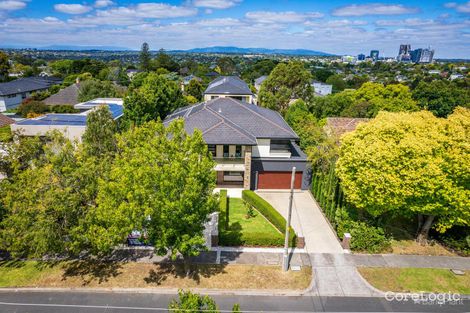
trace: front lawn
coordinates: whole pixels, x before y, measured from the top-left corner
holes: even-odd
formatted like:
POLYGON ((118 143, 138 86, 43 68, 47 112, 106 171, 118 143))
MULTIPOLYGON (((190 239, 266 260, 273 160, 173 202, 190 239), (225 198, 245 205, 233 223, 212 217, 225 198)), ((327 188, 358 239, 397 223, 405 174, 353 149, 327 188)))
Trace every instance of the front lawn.
POLYGON ((254 209, 254 216, 247 218, 247 209, 246 209, 242 199, 236 198, 229 198, 228 213, 229 219, 228 224, 228 228, 226 228, 226 213, 221 211, 219 225, 219 244, 223 246, 283 246, 284 242, 284 234, 282 234, 261 214, 254 209))
POLYGON ((308 288, 312 276, 311 267, 302 267, 301 271, 296 271, 283 272, 280 266, 238 265, 223 265, 195 264, 191 266, 191 276, 186 276, 183 264, 159 264, 130 262, 126 263, 118 262, 78 261, 79 260, 52 264, 33 261, 16 261, 0 262, 0 287, 40 287, 73 288, 87 287, 92 288, 185 288, 250 289, 290 289, 299 290, 308 288))
POLYGON ((443 293, 448 292, 464 294, 470 294, 470 271, 466 271, 464 276, 454 275, 450 270, 446 269, 412 268, 358 268, 361 275, 373 286, 383 291, 404 292, 426 292, 443 293))

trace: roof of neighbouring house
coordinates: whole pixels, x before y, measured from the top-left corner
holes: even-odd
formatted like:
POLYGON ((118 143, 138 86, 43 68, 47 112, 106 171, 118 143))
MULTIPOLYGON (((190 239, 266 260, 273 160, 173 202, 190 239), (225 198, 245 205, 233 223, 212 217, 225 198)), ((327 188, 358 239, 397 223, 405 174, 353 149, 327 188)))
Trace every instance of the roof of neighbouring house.
POLYGON ((15 123, 15 122, 16 121, 11 118, 0 113, 0 127, 2 127, 15 123))
POLYGON ((43 102, 48 105, 61 105, 65 104, 74 105, 80 102, 78 100, 79 89, 80 85, 76 83, 60 90, 55 94, 52 95, 44 100, 43 102))
POLYGON ((16 123, 16 125, 26 125, 49 126, 53 125, 70 126, 86 126, 87 116, 93 109, 99 106, 104 105, 108 106, 113 118, 116 119, 123 115, 122 99, 114 98, 99 98, 93 100, 75 105, 76 109, 84 110, 84 112, 79 113, 49 114, 43 115, 35 118, 22 120, 16 123))
POLYGON ((355 130, 359 123, 366 122, 367 122, 371 119, 365 118, 360 118, 338 117, 328 117, 326 120, 326 125, 324 126, 328 129, 327 130, 334 134, 334 135, 339 137, 344 134, 355 130))
POLYGON ((251 95, 253 94, 250 89, 246 82, 238 77, 234 76, 220 76, 212 81, 207 88, 204 93, 207 94, 222 94, 243 95, 251 95))
POLYGON ((262 75, 264 76, 261 76, 256 79, 255 78, 255 83, 256 85, 260 85, 269 77, 266 75, 262 75))
POLYGON ((194 75, 190 75, 183 77, 183 81, 187 83, 189 83, 192 79, 193 81, 193 79, 198 81, 201 82, 202 82, 202 79, 201 78, 194 75))
POLYGON ((200 129, 207 144, 222 144, 257 145, 256 138, 291 139, 297 141, 298 137, 278 112, 234 99, 230 98, 219 98, 191 106, 178 109, 168 116, 164 122, 165 125, 178 118, 183 118, 185 122, 185 130, 192 135, 195 129, 200 129))
POLYGON ((55 84, 60 84, 63 80, 53 77, 28 77, 24 78, 17 79, 9 82, 4 83, 0 83, 0 96, 10 95, 15 94, 26 92, 31 92, 33 91, 46 89, 55 84))

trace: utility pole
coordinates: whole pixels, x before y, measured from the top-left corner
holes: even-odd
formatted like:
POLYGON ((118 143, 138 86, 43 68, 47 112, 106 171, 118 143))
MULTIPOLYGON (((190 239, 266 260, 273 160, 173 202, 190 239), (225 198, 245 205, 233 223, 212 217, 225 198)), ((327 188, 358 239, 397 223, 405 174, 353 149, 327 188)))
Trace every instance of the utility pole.
POLYGON ((289 265, 289 255, 288 251, 289 245, 289 232, 291 220, 292 210, 293 197, 296 167, 292 167, 291 184, 290 196, 289 200, 288 217, 286 222, 285 241, 283 260, 283 271, 288 271, 289 265))

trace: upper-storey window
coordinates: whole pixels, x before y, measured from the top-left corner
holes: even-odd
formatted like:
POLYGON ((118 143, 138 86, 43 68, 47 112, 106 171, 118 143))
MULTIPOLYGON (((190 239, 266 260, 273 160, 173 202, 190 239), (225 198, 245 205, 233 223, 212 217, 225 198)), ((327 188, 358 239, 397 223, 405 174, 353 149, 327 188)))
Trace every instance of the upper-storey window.
POLYGON ((211 153, 213 157, 216 157, 216 145, 214 145, 210 144, 209 146, 208 144, 208 149, 210 153, 211 153))
POLYGON ((240 145, 236 145, 235 153, 235 157, 239 158, 242 157, 242 146, 240 145))
POLYGON ((229 145, 223 145, 223 157, 227 157, 225 158, 229 157, 229 145))
POLYGON ((273 140, 272 138, 270 145, 270 152, 275 152, 290 153, 291 151, 290 141, 288 140, 273 140))

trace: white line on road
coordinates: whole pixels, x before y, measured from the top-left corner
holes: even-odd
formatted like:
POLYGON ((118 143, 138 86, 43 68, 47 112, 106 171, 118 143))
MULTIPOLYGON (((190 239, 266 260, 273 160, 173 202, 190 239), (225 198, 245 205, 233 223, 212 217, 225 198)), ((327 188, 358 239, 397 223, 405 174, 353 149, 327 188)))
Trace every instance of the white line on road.
MULTIPOLYGON (((19 306, 42 307, 52 307, 75 308, 105 309, 128 310, 132 310, 155 311, 160 311, 171 312, 172 310, 167 308, 137 307, 109 306, 111 305, 102 306, 96 305, 87 305, 65 304, 59 304, 33 303, 24 303, 4 302, 0 302, 0 306, 4 305, 7 306, 19 306)), ((256 311, 247 310, 243 310, 243 312, 250 313, 257 313, 266 312, 258 310, 256 311)), ((268 311, 274 313, 284 313, 291 312, 293 311, 268 311)), ((219 312, 224 313, 231 313, 233 310, 219 310, 219 312)), ((311 311, 295 311, 295 313, 311 313, 311 311)), ((178 309, 178 311, 183 311, 192 312, 193 310, 178 309)), ((198 310, 202 312, 206 311, 211 312, 214 310, 198 310)))

